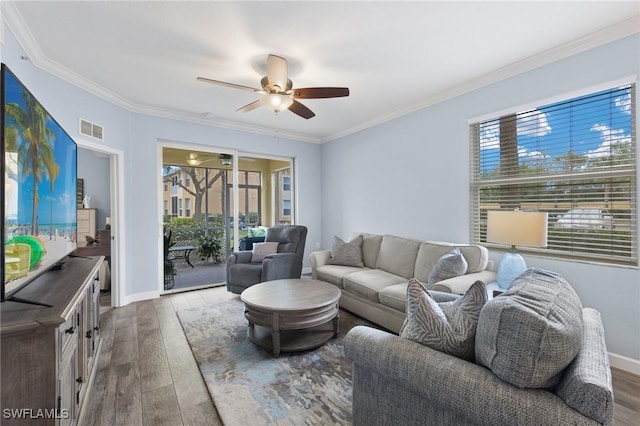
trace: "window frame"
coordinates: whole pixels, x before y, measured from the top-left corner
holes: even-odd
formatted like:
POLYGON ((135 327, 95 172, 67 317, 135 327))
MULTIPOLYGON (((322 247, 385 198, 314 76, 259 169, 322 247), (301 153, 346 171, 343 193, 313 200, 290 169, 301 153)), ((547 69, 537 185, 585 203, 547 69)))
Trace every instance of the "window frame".
MULTIPOLYGON (((523 114, 529 110, 545 108, 555 104, 572 101, 599 92, 612 90, 629 85, 632 103, 630 115, 631 127, 631 145, 630 164, 620 173, 597 170, 575 174, 569 185, 577 185, 577 181, 590 180, 597 183, 598 174, 610 177, 621 176, 629 180, 629 223, 630 253, 627 257, 592 253, 585 253, 587 243, 580 243, 580 236, 571 235, 568 240, 572 250, 564 250, 549 248, 536 248, 518 247, 519 251, 562 259, 638 267, 640 263, 638 252, 638 187, 638 152, 638 94, 639 90, 637 80, 634 76, 548 99, 471 119, 468 121, 470 154, 470 200, 469 211, 470 217, 469 230, 471 243, 484 245, 490 248, 507 249, 504 245, 488 243, 482 232, 482 211, 487 211, 492 209, 483 210, 481 204, 481 191, 511 184, 531 181, 543 186, 554 182, 554 176, 552 172, 543 173, 531 179, 524 175, 515 176, 512 181, 509 176, 495 179, 483 177, 480 163, 483 155, 481 144, 480 125, 491 120, 498 120, 504 116, 523 114), (576 247, 583 250, 575 254, 576 247)), ((619 242, 619 238, 612 232, 609 238, 611 242, 619 242)), ((512 198, 507 197, 499 199, 515 202, 519 196, 512 198)), ((519 138, 515 141, 519 150, 519 138)))

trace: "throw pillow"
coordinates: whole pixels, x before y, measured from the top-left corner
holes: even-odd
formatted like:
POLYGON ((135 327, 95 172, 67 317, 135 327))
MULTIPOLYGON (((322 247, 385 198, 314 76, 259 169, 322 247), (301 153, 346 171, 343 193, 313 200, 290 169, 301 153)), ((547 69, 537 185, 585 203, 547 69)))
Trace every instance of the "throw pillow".
POLYGON ((580 349, 583 330, 582 305, 578 296, 568 283, 558 274, 540 269, 529 269, 515 279, 508 291, 489 301, 481 312, 476 339, 476 355, 478 363, 485 366, 501 379, 519 388, 551 388, 559 382, 566 367, 573 361, 580 349))
POLYGON ((473 361, 476 329, 480 312, 487 300, 485 284, 477 280, 462 297, 450 302, 437 303, 424 285, 416 279, 411 279, 407 287, 406 319, 400 332, 400 337, 413 341, 457 357, 473 361))
POLYGON ((254 243, 253 245, 251 261, 253 263, 259 263, 263 261, 265 256, 277 253, 279 242, 264 242, 262 243, 254 243))
POLYGON ((436 283, 440 281, 462 275, 466 273, 468 267, 468 263, 458 248, 455 248, 439 258, 430 273, 428 280, 428 287, 431 288, 436 283))
POLYGON ((258 227, 252 228, 248 228, 248 232, 247 236, 251 238, 254 237, 265 237, 266 235, 266 230, 267 228, 260 226, 258 227))
POLYGON ((345 242, 339 237, 335 236, 333 246, 331 252, 331 256, 327 262, 327 264, 359 267, 364 267, 362 250, 363 240, 363 235, 359 235, 349 242, 345 242))

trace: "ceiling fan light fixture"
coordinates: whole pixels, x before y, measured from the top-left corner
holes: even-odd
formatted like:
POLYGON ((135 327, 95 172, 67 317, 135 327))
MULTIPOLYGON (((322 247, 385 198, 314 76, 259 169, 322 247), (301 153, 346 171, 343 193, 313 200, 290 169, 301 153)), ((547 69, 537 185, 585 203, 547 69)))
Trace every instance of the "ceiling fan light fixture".
POLYGON ((196 153, 189 153, 186 161, 187 161, 188 164, 192 166, 197 166, 201 164, 202 160, 199 159, 196 153))
POLYGON ((274 93, 270 94, 264 94, 262 100, 264 105, 265 105, 274 112, 277 113, 288 109, 293 103, 293 96, 290 94, 281 94, 274 93))
POLYGON ((219 159, 221 164, 225 167, 229 167, 231 166, 233 162, 233 158, 231 155, 227 154, 220 154, 219 159))

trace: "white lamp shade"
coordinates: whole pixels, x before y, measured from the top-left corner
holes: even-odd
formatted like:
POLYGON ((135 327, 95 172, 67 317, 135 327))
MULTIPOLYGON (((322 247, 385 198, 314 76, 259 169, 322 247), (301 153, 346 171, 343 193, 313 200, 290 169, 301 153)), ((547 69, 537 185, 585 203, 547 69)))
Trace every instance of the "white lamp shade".
POLYGON ((504 211, 487 211, 487 232, 486 241, 490 242, 515 246, 538 247, 547 247, 547 232, 548 214, 544 212, 504 211))
POLYGON ((263 104, 265 105, 275 112, 280 112, 287 109, 292 105, 293 101, 292 95, 282 94, 276 94, 272 93, 263 95, 262 100, 263 104))

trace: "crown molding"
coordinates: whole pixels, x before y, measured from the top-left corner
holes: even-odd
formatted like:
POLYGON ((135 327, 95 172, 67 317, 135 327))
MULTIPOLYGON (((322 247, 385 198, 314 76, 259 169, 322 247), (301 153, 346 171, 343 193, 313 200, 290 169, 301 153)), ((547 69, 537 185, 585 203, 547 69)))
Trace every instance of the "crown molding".
POLYGON ((5 25, 3 17, 3 10, 0 6, 0 44, 4 45, 4 27, 5 25))
MULTIPOLYGON (((532 70, 585 51, 640 32, 640 15, 632 18, 522 60, 502 67, 450 89, 444 90, 417 103, 394 111, 340 132, 317 138, 302 133, 277 131, 277 135, 288 139, 311 143, 325 143, 335 140, 428 107, 503 80, 532 70)), ((127 99, 112 92, 61 65, 45 56, 16 7, 13 1, 3 1, 2 6, 2 16, 33 64, 47 72, 96 96, 131 112, 235 130, 264 135, 274 135, 274 130, 270 128, 231 121, 204 117, 196 114, 132 103, 127 99)))
POLYGON ((82 76, 52 60, 45 55, 36 41, 22 16, 15 5, 15 1, 7 1, 2 4, 5 19, 7 24, 31 62, 35 66, 102 99, 128 110, 132 110, 134 105, 125 98, 114 93, 98 85, 94 82, 82 76))
POLYGON ((35 66, 93 95, 109 102, 130 112, 211 126, 270 136, 276 136, 288 139, 310 143, 322 143, 321 139, 298 133, 279 130, 275 131, 269 127, 253 125, 227 120, 203 117, 197 114, 133 103, 127 99, 108 90, 52 60, 45 55, 36 41, 13 1, 2 2, 2 11, 8 25, 20 45, 35 66))
POLYGON ((399 109, 357 126, 332 135, 322 141, 323 143, 338 139, 399 117, 453 98, 492 84, 558 61, 574 55, 640 32, 640 15, 601 30, 519 61, 505 66, 468 81, 454 88, 442 91, 418 103, 399 109))
POLYGON ((250 133, 264 135, 310 143, 320 144, 323 140, 311 137, 307 135, 291 132, 283 131, 279 129, 275 130, 272 128, 236 122, 231 120, 223 120, 215 118, 210 118, 205 116, 182 111, 139 105, 135 105, 128 111, 135 113, 162 118, 170 119, 232 130, 237 130, 250 133))

